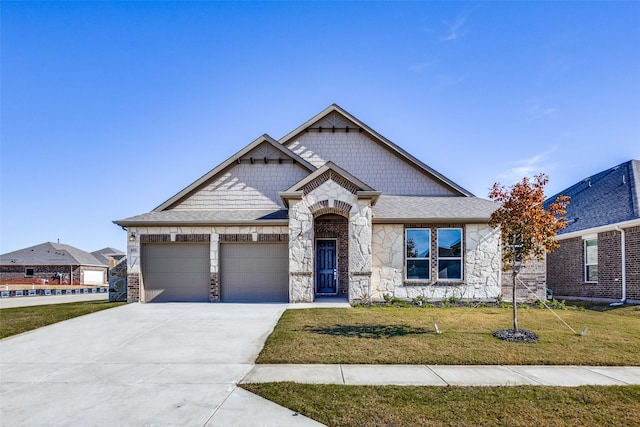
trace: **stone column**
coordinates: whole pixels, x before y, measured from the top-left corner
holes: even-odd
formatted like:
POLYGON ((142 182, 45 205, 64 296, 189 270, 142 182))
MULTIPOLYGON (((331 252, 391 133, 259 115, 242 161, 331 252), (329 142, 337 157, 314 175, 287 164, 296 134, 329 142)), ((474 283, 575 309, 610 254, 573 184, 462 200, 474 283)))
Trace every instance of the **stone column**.
POLYGON ((140 300, 140 273, 141 275, 140 262, 141 253, 140 236, 138 230, 135 228, 129 227, 127 235, 127 292, 126 299, 128 303, 139 302, 140 300), (129 240, 129 236, 135 235, 134 241, 129 240))
POLYGON ((372 212, 369 200, 358 200, 350 211, 349 226, 349 303, 366 302, 370 302, 371 298, 372 250, 372 212))
POLYGON ((301 200, 294 203, 289 210, 289 298, 290 302, 313 302, 314 295, 313 288, 313 220, 311 212, 305 202, 301 200))

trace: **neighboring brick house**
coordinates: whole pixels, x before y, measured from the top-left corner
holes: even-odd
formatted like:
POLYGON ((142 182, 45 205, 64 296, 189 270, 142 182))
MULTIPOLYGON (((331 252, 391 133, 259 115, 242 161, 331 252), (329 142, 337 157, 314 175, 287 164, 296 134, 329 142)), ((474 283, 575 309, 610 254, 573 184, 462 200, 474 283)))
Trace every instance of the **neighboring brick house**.
POLYGON ((57 243, 48 242, 42 244, 0 255, 0 279, 3 283, 14 282, 44 281, 77 284, 103 285, 107 283, 107 275, 108 263, 102 262, 91 254, 69 245, 57 243))
POLYGON ((591 298, 623 301, 627 300, 640 301, 640 160, 631 160, 587 178, 548 199, 546 204, 550 203, 560 194, 570 196, 570 203, 567 209, 568 226, 558 234, 559 248, 547 256, 547 285, 557 297, 591 298))
POLYGON ((353 302, 383 301, 385 295, 408 299, 420 297, 432 300, 454 297, 470 300, 491 300, 502 294, 499 233, 488 225, 489 217, 498 205, 490 201, 474 197, 471 193, 426 165, 338 106, 333 104, 279 140, 263 135, 152 211, 113 222, 128 229, 128 301, 168 301, 252 302, 257 301, 311 302, 320 297, 341 297, 353 302))

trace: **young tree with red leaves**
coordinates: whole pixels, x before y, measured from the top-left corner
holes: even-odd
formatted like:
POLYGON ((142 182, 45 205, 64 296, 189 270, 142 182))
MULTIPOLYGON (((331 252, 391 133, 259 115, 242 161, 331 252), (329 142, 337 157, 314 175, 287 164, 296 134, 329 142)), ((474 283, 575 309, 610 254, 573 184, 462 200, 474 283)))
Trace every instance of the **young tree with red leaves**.
POLYGON ((566 227, 565 209, 569 202, 569 196, 559 196, 545 211, 544 204, 544 187, 548 182, 548 178, 544 173, 540 173, 532 180, 526 177, 509 188, 495 182, 489 195, 490 199, 500 203, 501 207, 494 211, 489 221, 491 227, 500 228, 502 245, 502 260, 506 270, 510 266, 512 273, 513 305, 513 327, 514 333, 518 334, 516 294, 516 279, 521 264, 534 259, 543 260, 545 254, 552 251, 559 246, 555 236, 558 231, 566 227))

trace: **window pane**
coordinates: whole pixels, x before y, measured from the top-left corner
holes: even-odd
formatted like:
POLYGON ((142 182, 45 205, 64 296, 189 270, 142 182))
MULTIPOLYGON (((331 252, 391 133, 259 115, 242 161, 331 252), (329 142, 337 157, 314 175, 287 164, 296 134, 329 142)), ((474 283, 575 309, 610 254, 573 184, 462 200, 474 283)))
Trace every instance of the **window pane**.
POLYGON ((407 260, 407 279, 423 279, 428 280, 430 276, 430 265, 429 267, 430 262, 427 260, 407 260))
POLYGON ((438 260, 438 279, 462 279, 461 274, 461 260, 438 260))
POLYGON ((587 240, 585 243, 585 264, 598 264, 598 240, 587 240))
POLYGON ((461 230, 457 229, 438 229, 438 257, 461 257, 461 230))
POLYGON ((408 229, 406 232, 406 258, 428 258, 430 253, 430 229, 408 229))
POLYGON ((597 282, 598 280, 598 266, 596 265, 586 266, 586 280, 589 282, 597 282))

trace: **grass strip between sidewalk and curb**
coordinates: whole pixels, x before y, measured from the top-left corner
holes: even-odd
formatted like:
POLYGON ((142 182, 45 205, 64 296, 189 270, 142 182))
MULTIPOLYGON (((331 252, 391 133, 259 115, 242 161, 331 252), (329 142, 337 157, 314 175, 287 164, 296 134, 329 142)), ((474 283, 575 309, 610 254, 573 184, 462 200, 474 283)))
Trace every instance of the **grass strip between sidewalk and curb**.
POLYGON ((522 328, 535 332, 540 338, 538 343, 527 344, 502 341, 492 336, 494 331, 510 327, 512 319, 510 308, 404 308, 388 307, 357 307, 349 309, 317 309, 287 310, 281 318, 257 359, 257 364, 390 364, 499 365, 580 365, 603 366, 640 366, 640 306, 628 306, 602 311, 594 309, 578 309, 555 311, 578 332, 587 326, 588 332, 583 336, 568 329, 548 309, 519 309, 519 323, 522 328), (434 322, 441 332, 436 334, 434 322))
POLYGON ((288 382, 239 385, 244 389, 328 426, 354 427, 373 426, 494 426, 498 425, 519 426, 543 425, 564 426, 602 425, 613 426, 634 425, 640 417, 640 386, 592 386, 570 387, 513 386, 497 387, 464 387, 364 386, 299 384, 288 382))
POLYGON ((0 338, 4 338, 22 333, 62 321, 126 304, 122 302, 94 301, 87 301, 85 302, 78 302, 22 307, 6 308, 0 309, 0 338))

